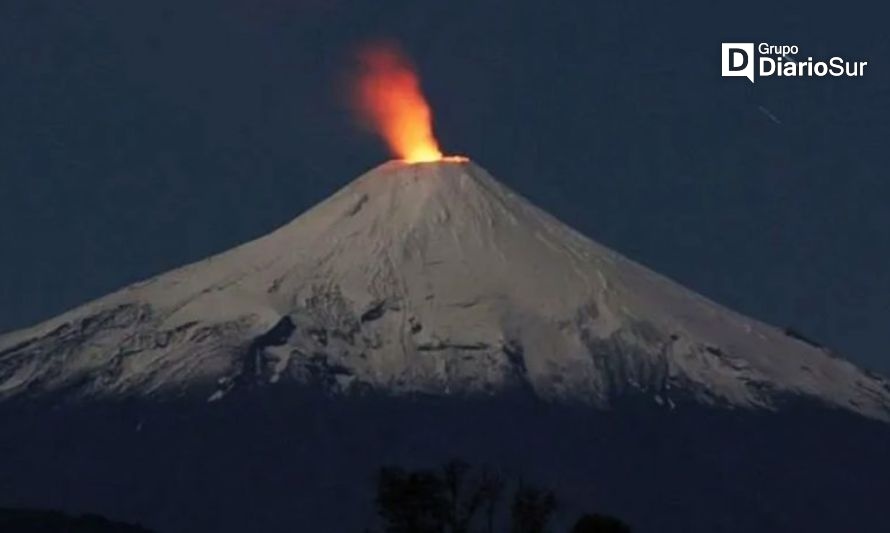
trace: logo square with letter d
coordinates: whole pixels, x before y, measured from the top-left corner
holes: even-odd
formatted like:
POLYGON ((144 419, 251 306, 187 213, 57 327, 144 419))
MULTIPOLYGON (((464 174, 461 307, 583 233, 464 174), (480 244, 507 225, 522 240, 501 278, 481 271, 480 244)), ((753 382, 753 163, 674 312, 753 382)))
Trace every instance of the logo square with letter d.
POLYGON ((722 77, 746 77, 754 84, 754 43, 722 43, 722 77))

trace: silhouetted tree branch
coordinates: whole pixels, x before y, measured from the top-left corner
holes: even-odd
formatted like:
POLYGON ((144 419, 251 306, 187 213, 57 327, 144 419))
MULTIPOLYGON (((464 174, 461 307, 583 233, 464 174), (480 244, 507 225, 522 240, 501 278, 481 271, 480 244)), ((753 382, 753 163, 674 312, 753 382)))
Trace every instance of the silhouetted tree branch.
POLYGON ((552 491, 540 489, 520 482, 512 500, 511 509, 511 533, 544 533, 549 522, 556 508, 556 497, 552 491))

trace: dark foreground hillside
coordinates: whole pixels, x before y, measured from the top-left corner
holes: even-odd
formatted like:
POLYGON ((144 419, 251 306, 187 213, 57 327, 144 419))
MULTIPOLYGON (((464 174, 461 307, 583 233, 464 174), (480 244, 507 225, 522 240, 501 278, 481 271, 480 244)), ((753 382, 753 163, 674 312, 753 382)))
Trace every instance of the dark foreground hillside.
POLYGON ((564 532, 579 513, 593 510, 621 517, 639 532, 889 531, 886 495, 890 493, 890 426, 845 414, 806 406, 790 407, 781 414, 702 409, 686 406, 669 411, 630 404, 608 412, 546 404, 526 398, 464 400, 425 398, 333 397, 312 393, 284 393, 266 389, 229 397, 220 402, 134 402, 94 405, 6 403, 0 407, 0 506, 89 510, 165 533, 224 532, 361 531, 374 524, 373 479, 381 465, 400 465, 408 468, 434 466, 456 456, 552 487, 561 498, 554 525, 564 532))
POLYGON ((56 511, 29 509, 16 509, 0 508, 0 531, 7 533, 153 533, 148 530, 135 525, 112 521, 97 515, 84 515, 74 516, 56 511))

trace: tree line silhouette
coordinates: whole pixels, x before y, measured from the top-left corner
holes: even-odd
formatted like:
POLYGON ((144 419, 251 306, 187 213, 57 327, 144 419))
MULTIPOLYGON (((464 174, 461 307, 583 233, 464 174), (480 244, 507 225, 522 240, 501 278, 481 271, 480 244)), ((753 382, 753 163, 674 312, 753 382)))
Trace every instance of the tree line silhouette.
MULTIPOLYGON (((559 504, 554 492, 528 483, 521 479, 511 483, 497 471, 487 468, 475 468, 462 461, 454 460, 436 469, 407 470, 399 467, 385 467, 379 470, 376 482, 376 507, 381 529, 367 529, 367 533, 551 533, 551 523, 559 504)), ((96 514, 76 516, 48 510, 0 508, 0 532, 33 533, 152 533, 139 525, 111 521, 96 514)), ((568 533, 631 533, 631 528, 616 518, 599 514, 585 514, 578 518, 568 533)))
MULTIPOLYGON (((558 504, 554 491, 533 486, 521 479, 511 484, 497 471, 487 468, 475 468, 462 461, 454 460, 436 469, 407 470, 399 467, 383 467, 377 475, 375 502, 383 533, 547 533, 558 504)), ((615 517, 598 514, 585 514, 578 518, 569 533, 631 533, 630 527, 615 517)))

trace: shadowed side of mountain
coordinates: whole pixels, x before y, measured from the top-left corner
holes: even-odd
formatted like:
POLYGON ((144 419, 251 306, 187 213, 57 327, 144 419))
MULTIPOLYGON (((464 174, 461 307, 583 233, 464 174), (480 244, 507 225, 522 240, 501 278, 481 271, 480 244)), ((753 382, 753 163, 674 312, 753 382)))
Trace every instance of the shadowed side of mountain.
POLYGON ((605 411, 547 403, 525 394, 465 400, 436 396, 338 395, 288 388, 267 388, 236 394, 217 402, 35 404, 16 401, 0 406, 0 472, 0 499, 5 505, 93 510, 169 533, 201 531, 229 532, 360 531, 373 523, 373 478, 380 466, 396 464, 409 468, 434 466, 456 457, 531 479, 555 490, 562 498, 556 526, 566 531, 579 513, 592 509, 623 518, 639 532, 683 532, 886 531, 890 526, 883 495, 890 493, 890 462, 886 454, 890 433, 887 425, 809 403, 794 403, 777 412, 712 409, 690 403, 659 409, 628 399, 605 411))

